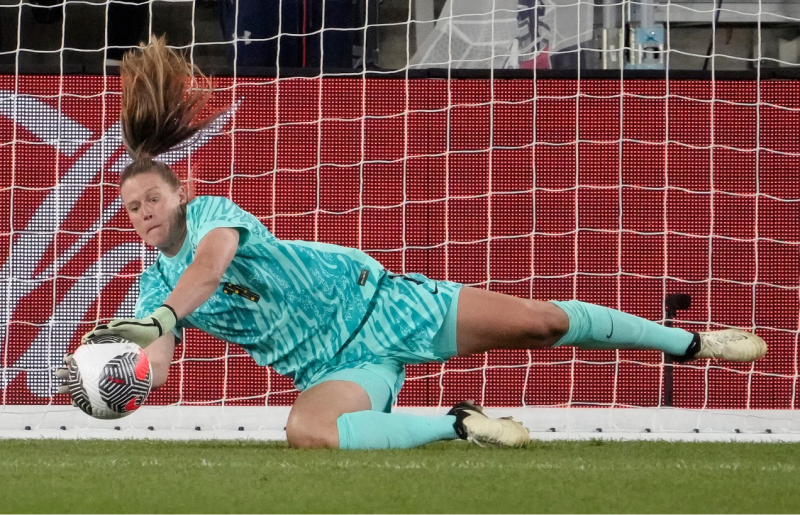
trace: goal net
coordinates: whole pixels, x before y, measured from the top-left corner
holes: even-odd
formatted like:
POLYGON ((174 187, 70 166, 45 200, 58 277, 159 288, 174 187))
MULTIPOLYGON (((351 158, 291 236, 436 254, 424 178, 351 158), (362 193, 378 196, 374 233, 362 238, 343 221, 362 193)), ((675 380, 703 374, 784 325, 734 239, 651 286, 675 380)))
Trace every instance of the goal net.
MULTIPOLYGON (((541 438, 581 435, 639 437, 760 435, 765 438, 800 435, 797 398, 800 357, 800 83, 793 78, 800 42, 780 25, 800 22, 800 12, 789 2, 608 2, 494 1, 399 2, 400 20, 370 1, 350 14, 350 27, 324 25, 335 1, 299 2, 299 31, 281 10, 276 34, 240 32, 242 0, 232 15, 219 15, 239 32, 214 34, 218 5, 189 2, 143 2, 147 30, 170 30, 174 18, 193 27, 173 37, 206 71, 214 72, 212 109, 236 106, 186 148, 161 156, 198 195, 224 195, 259 218, 277 237, 332 243, 363 249, 395 273, 415 272, 526 298, 584 300, 694 331, 737 327, 756 332, 768 342, 768 356, 753 364, 704 361, 674 365, 658 352, 577 350, 501 351, 410 367, 395 409, 443 413, 458 400, 473 399, 499 415, 512 414, 541 438), (327 34, 348 34, 348 69, 326 65, 327 34), (245 66, 236 60, 260 42, 272 66, 245 66), (282 65, 280 48, 297 50, 297 60, 282 65), (667 306, 677 293, 690 305, 667 306)), ((0 435, 195 437, 281 437, 289 408, 298 394, 290 380, 254 363, 242 349, 190 329, 176 351, 167 384, 149 395, 147 405, 129 418, 108 422, 89 419, 57 394, 53 371, 96 323, 133 315, 139 276, 156 256, 134 233, 119 200, 117 181, 127 162, 119 130, 120 85, 109 35, 90 48, 70 46, 79 14, 74 4, 3 3, 0 7, 0 331, 0 435), (59 41, 31 35, 43 26, 62 33, 59 41), (104 60, 96 70, 87 55, 104 60)), ((103 31, 116 3, 87 3, 103 31)))

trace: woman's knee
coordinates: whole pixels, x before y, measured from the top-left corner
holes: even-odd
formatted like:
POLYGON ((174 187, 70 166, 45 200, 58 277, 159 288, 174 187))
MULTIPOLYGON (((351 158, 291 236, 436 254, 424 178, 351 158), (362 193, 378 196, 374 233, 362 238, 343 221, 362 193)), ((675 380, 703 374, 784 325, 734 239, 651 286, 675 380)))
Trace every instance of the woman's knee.
POLYGON ((528 300, 529 316, 525 317, 527 324, 527 328, 525 332, 525 337, 532 342, 549 346, 555 343, 568 331, 569 325, 569 320, 567 314, 560 308, 556 305, 550 302, 534 300, 528 300))
POLYGON ((301 393, 290 412, 286 427, 287 439, 291 447, 306 448, 339 448, 338 418, 342 413, 371 409, 370 399, 363 387, 354 382, 339 380, 328 380, 311 387, 301 393))
POLYGON ((292 409, 287 422, 286 431, 287 440, 291 448, 339 448, 339 439, 337 421, 331 416, 304 412, 292 409))

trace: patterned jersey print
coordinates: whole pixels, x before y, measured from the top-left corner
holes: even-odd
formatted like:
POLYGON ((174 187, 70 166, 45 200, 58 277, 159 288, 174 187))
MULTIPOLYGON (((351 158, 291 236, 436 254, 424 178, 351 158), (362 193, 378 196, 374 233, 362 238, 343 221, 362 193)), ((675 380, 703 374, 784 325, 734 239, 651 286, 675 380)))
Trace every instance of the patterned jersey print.
POLYGON ((255 217, 224 197, 203 196, 195 199, 187 205, 187 236, 178 254, 171 258, 159 253, 157 259, 140 277, 136 316, 145 316, 162 304, 175 286, 184 270, 192 263, 199 241, 213 229, 224 227, 237 229, 240 235, 239 246, 215 293, 195 311, 179 321, 178 327, 196 328, 220 339, 240 345, 260 365, 270 365, 278 372, 294 379, 298 370, 307 369, 306 373, 321 367, 335 356, 362 322, 384 271, 380 264, 362 251, 328 244, 278 239, 255 217))

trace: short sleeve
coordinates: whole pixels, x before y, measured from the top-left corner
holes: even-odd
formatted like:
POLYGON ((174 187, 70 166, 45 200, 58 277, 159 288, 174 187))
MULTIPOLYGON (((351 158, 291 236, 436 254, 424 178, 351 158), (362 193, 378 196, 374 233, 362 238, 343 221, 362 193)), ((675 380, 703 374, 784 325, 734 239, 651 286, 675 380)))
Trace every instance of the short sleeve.
POLYGON ((199 197, 190 204, 190 223, 194 223, 194 232, 198 242, 213 229, 225 227, 237 229, 240 235, 240 246, 246 244, 253 232, 266 232, 267 230, 256 217, 242 209, 229 199, 222 197, 209 197, 199 197))
MULTIPOLYGON (((163 305, 170 292, 169 288, 159 277, 158 272, 154 269, 158 265, 154 265, 149 268, 140 276, 139 283, 139 295, 135 305, 135 318, 141 318, 150 315, 154 310, 163 305)), ((178 339, 182 339, 181 331, 179 327, 174 327, 173 332, 178 339)))

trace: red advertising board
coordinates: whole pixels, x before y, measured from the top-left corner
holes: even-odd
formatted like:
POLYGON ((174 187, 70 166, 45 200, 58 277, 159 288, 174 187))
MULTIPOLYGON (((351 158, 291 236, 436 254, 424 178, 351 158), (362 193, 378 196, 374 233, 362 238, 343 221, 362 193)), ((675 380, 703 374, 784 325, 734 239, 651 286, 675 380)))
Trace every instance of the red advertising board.
MULTIPOLYGON (((279 238, 321 241, 362 248, 395 272, 417 272, 524 297, 586 300, 662 321, 665 294, 690 293, 692 308, 679 313, 678 325, 699 330, 731 326, 755 329, 769 342, 769 356, 754 365, 722 363, 675 367, 674 405, 697 408, 796 408, 800 279, 800 82, 704 81, 512 80, 248 79, 215 79, 214 107, 236 105, 218 131, 200 137, 191 148, 163 156, 199 195, 226 195, 261 219, 279 238)), ((126 159, 118 131, 119 85, 115 78, 11 76, 0 78, 0 383, 3 404, 65 403, 67 399, 53 396, 52 369, 96 320, 131 315, 137 276, 154 255, 137 238, 119 204, 116 182, 126 159)), ((502 352, 410 367, 399 405, 434 406, 469 397, 490 405, 657 406, 663 402, 663 356, 654 352, 558 349, 532 352, 502 352)), ((288 380, 255 365, 241 349, 191 331, 177 352, 168 385, 152 394, 148 403, 287 405, 298 395, 288 380)))

